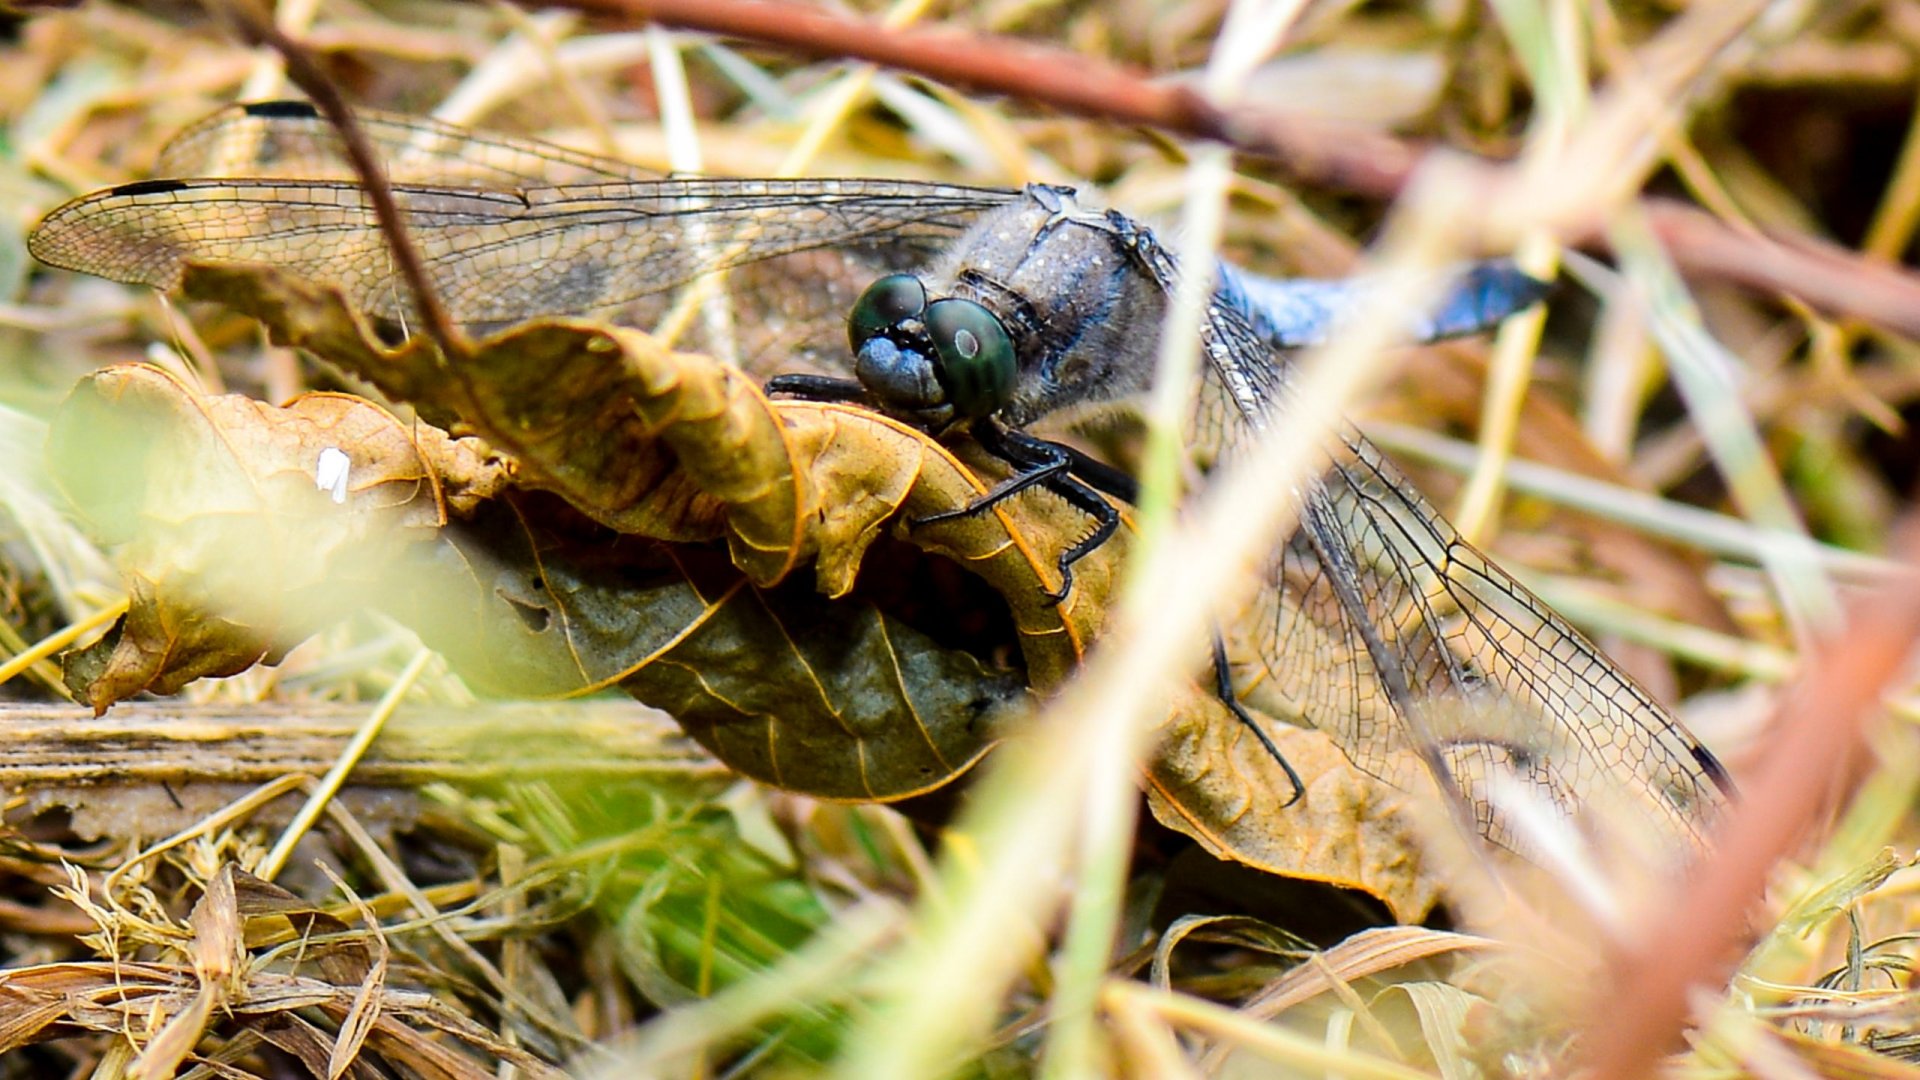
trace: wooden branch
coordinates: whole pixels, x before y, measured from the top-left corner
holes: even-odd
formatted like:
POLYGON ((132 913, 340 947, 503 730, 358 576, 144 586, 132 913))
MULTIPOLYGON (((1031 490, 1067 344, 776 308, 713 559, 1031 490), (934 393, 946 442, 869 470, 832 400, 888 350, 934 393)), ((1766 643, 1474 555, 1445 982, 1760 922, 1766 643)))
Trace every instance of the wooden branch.
MULTIPOLYGON (((372 705, 216 706, 121 704, 97 720, 84 708, 15 706, 0 707, 0 789, 10 794, 38 788, 110 783, 265 782, 291 773, 324 774, 372 705)), ((632 702, 577 701, 561 703, 491 704, 458 709, 405 707, 391 720, 351 779, 357 786, 414 786, 431 781, 472 782, 560 777, 586 781, 632 778, 690 779, 724 777, 729 771, 686 736, 668 716, 632 702)))
POLYGON ((1680 267, 1691 275, 1725 280, 1762 291, 1794 295, 1829 316, 1857 318, 1909 337, 1920 337, 1920 275, 1809 236, 1794 234, 1753 234, 1736 231, 1700 210, 1671 200, 1646 200, 1649 224, 1680 267))
POLYGON ((558 6, 614 17, 627 24, 651 22, 773 45, 797 54, 830 60, 856 59, 915 73, 975 92, 1009 94, 1078 115, 1143 126, 1226 144, 1273 160, 1305 183, 1377 193, 1399 190, 1421 156, 1422 148, 1378 131, 1272 109, 1220 108, 1180 80, 1152 78, 1087 56, 1010 37, 942 28, 891 28, 810 4, 747 0, 560 0, 558 6))
MULTIPOLYGON (((1300 182, 1385 200, 1399 195, 1428 152, 1425 144, 1262 105, 1216 106, 1177 80, 1153 78, 1071 52, 1015 38, 936 28, 891 28, 808 4, 761 0, 557 0, 555 5, 615 18, 628 25, 648 22, 764 43, 814 58, 866 60, 980 92, 1007 94, 1080 115, 1215 141, 1274 162, 1300 182)), ((1920 276, 1804 235, 1750 236, 1690 207, 1660 199, 1642 204, 1678 266, 1687 274, 1791 293, 1829 316, 1858 318, 1909 337, 1920 337, 1920 276)), ((1604 243, 1604 221, 1574 223, 1566 241, 1583 245, 1604 243)))

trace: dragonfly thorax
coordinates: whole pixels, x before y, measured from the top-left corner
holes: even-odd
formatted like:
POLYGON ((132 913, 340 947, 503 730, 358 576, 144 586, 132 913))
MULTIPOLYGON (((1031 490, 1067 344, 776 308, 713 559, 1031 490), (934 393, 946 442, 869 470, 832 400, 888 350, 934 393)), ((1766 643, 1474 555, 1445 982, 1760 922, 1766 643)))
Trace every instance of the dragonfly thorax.
POLYGON ((1165 293, 1133 260, 1128 237, 1108 214, 1079 207, 1070 189, 1033 185, 1017 200, 982 217, 925 279, 950 296, 972 300, 994 314, 1010 336, 1016 361, 1014 381, 995 416, 1018 428, 1062 410, 1105 405, 1140 394, 1149 385, 1167 305, 1165 293))

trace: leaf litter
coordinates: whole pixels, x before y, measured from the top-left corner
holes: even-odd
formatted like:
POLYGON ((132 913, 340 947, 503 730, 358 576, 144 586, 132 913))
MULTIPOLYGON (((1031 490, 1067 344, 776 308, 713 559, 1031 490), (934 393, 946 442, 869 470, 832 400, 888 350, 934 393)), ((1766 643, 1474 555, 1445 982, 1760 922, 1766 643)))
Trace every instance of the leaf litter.
MULTIPOLYGON (((631 334, 565 324, 530 327, 516 347, 575 374, 530 380, 511 350, 492 354, 500 362, 485 376, 428 386, 439 366, 422 355, 411 362, 346 317, 328 312, 325 292, 273 277, 212 270, 200 293, 256 312, 280 304, 282 340, 297 342, 364 380, 393 452, 354 459, 347 474, 347 503, 335 505, 311 480, 333 422, 235 400, 219 405, 180 382, 108 368, 88 384, 88 395, 125 380, 147 407, 202 435, 166 446, 194 460, 211 455, 201 472, 226 473, 220 454, 284 441, 289 462, 283 483, 268 467, 210 495, 248 493, 247 507, 223 505, 218 498, 166 525, 179 530, 165 543, 148 531, 156 504, 125 501, 113 484, 90 493, 105 522, 123 525, 120 558, 153 541, 143 571, 151 582, 111 644, 89 648, 96 674, 79 671, 86 699, 97 704, 278 657, 334 619, 321 616, 344 595, 312 607, 296 597, 304 582, 347 565, 367 529, 425 533, 374 559, 367 577, 473 689, 500 694, 570 694, 616 685, 685 717, 714 717, 701 739, 743 773, 832 798, 899 797, 935 786, 965 768, 1001 734, 997 725, 938 737, 910 724, 899 733, 844 719, 861 711, 897 716, 911 689, 939 683, 963 700, 1016 702, 1063 679, 1098 633, 1112 566, 1092 567, 1085 599, 1062 614, 1037 601, 1046 562, 1030 549, 1080 524, 1029 499, 1008 512, 928 534, 906 533, 890 525, 916 508, 962 505, 985 482, 983 466, 851 409, 757 400, 747 382, 631 334), (956 648, 927 634, 924 613, 891 613, 860 587, 861 568, 869 558, 921 565, 900 549, 936 551, 969 568, 1007 608, 1001 656, 1019 653, 1018 666, 984 662, 991 649, 956 648), (286 562, 280 588, 248 592, 245 604, 219 605, 221 620, 197 618, 234 570, 213 559, 172 561, 228 525, 248 535, 261 498, 285 499, 317 522, 286 562), (838 668, 801 646, 824 641, 871 643, 860 655, 916 655, 931 673, 921 679, 852 680, 849 672, 873 667, 869 661, 838 668), (791 697, 819 701, 818 729, 769 754, 768 704, 792 705, 791 697), (744 673, 766 663, 783 637, 793 671, 753 698, 744 673), (392 480, 357 486, 384 467, 400 466, 392 480), (707 676, 739 672, 738 685, 715 685, 707 676), (659 627, 696 628, 670 644, 659 627), (879 776, 865 766, 898 763, 897 775, 879 776), (445 606, 424 616, 421 592, 445 606), (435 457, 443 448, 462 447, 463 458, 435 457)), ((672 796, 598 799, 542 783, 434 797, 467 822, 486 823, 476 827, 497 844, 527 843, 565 862, 580 859, 595 896, 564 896, 523 930, 559 925, 566 904, 624 915, 588 932, 646 994, 616 988, 605 967, 564 974, 592 988, 589 1031, 676 998, 675 986, 696 997, 779 959, 751 922, 729 924, 712 898, 713 882, 744 880, 758 884, 761 925, 792 944, 823 922, 825 913, 781 872, 795 854, 775 840, 823 822, 859 838, 835 847, 827 873, 883 881, 897 872, 894 838, 870 833, 851 809, 765 795, 782 827, 760 833, 763 846, 736 851, 748 817, 708 793, 689 796, 677 818, 672 796), (686 875, 718 851, 743 859, 749 868, 735 879, 718 872, 686 875), (567 854, 600 845, 646 853, 636 863, 567 854), (697 834, 677 855, 661 841, 697 834)), ((1355 882, 1408 849, 1403 826, 1363 808, 1387 795, 1347 781, 1337 752, 1302 771, 1339 781, 1311 784, 1310 799, 1277 822, 1261 819, 1256 794, 1275 790, 1271 767, 1201 701, 1170 711, 1168 748, 1147 774, 1148 799, 1162 819, 1178 821, 1216 852, 1282 870, 1355 882)), ((139 985, 142 1010, 120 999, 107 1012, 85 1011, 86 1031, 136 1033, 155 1063, 179 1048, 216 1006, 236 1000, 235 972, 246 970, 233 948, 259 894, 235 868, 249 850, 230 837, 156 873, 166 885, 138 902, 152 940, 101 927, 102 952, 128 958, 113 966, 112 986, 139 985), (163 958, 132 961, 142 945, 163 958)), ((422 1075, 467 1075, 468 1058, 446 1055, 450 1044, 496 1060, 510 1041, 452 1012, 430 1020, 418 1000, 370 977, 386 947, 363 937, 325 995, 324 1028, 290 1008, 246 1013, 242 1039, 200 1049, 238 1061, 259 1038, 328 1076, 356 1041, 365 1055, 386 1048, 422 1075), (380 1028, 380 1020, 405 1016, 407 1033, 436 1032, 437 1042, 380 1028)), ((1632 588, 1659 573, 1690 584, 1672 592, 1675 608, 1724 632, 1717 600, 1692 591, 1696 558, 1656 545, 1626 555, 1619 539, 1639 534, 1604 521, 1569 552, 1548 553, 1558 573, 1591 573, 1595 563, 1611 587, 1632 588)), ((208 109, 210 102, 169 101, 165 117, 138 110, 100 114, 77 90, 65 124, 74 160, 100 162, 123 154, 121 169, 137 169, 160 135, 208 109)), ((1155 191, 1156 165, 1139 148, 1056 120, 1030 124, 1022 136, 1042 145, 1074 175, 1130 179, 1139 191, 1155 191)), ((1504 140, 1496 103, 1511 66, 1460 72, 1457 99, 1427 100, 1403 116, 1441 110, 1493 150, 1504 140)), ((35 29, 53 57, 81 57, 77 25, 122 48, 193 33, 135 10, 94 12, 91 23, 35 29)), ((1869 45, 1874 5, 1860 5, 1850 23, 1829 15, 1790 53, 1843 56, 1869 45)), ((463 14, 449 21, 440 45, 480 56, 490 46, 485 15, 463 14)), ((788 1026, 758 1045, 814 1062, 832 1054, 832 1044, 788 1026)), ((332 907, 329 926, 306 933, 319 957, 327 936, 376 935, 348 902, 332 907)), ((1415 917, 1432 904, 1429 880, 1416 886, 1371 886, 1405 917, 1415 917)), ((1344 243, 1356 228, 1341 208, 1319 205, 1293 217, 1344 243)), ((1447 1016, 1453 1007, 1425 989, 1403 991, 1422 1025, 1447 1016)), ((553 997, 521 988, 502 994, 493 1014, 470 1000, 464 1008, 499 1019, 502 1033, 516 1002, 553 997)), ((1812 69, 1756 68, 1752 78, 1777 92, 1812 69)), ((482 943, 511 932, 459 915, 457 932, 482 943)), ((1654 456, 1668 473, 1684 468, 1690 449, 1674 438, 1654 456)), ((375 915, 393 921, 403 891, 385 888, 370 903, 375 915)), ((1879 369, 1865 372, 1875 392, 1899 398, 1907 387, 1879 369)), ((1290 761, 1316 762, 1315 735, 1283 743, 1290 761)), ((413 973, 444 987, 462 967, 437 961, 413 973)), ((1560 535, 1551 506, 1529 506, 1529 526, 1560 535)), ((375 57, 400 45, 369 33, 353 45, 375 57)), ((1403 53, 1410 63, 1447 54, 1433 39, 1403 53)), ((1831 439, 1778 413, 1771 419, 1808 440, 1831 439)), ((1564 429, 1535 419, 1521 431, 1550 430, 1549 445, 1565 444, 1564 429)), ((245 333, 214 334, 217 348, 246 350, 245 333)), ((106 983, 62 982, 78 972, 45 977, 48 986, 89 985, 104 1000, 106 983)), ((1313 33, 1336 38, 1341 13, 1323 15, 1313 33)), ((203 55, 238 56, 238 49, 193 39, 203 55)), ((1758 326, 1751 312, 1728 318, 1735 333, 1758 326)), ((1417 398, 1426 379, 1401 380, 1395 391, 1417 398)), ((1777 623, 1749 621, 1748 632, 1777 636, 1777 623)), ((1736 189, 1761 183, 1750 170, 1732 174, 1736 189)), ((1503 57, 1495 38, 1479 38, 1483 56, 1503 57)), ((1375 974, 1385 964, 1362 963, 1341 977, 1375 974)), ((1885 894, 1869 888, 1851 901, 1857 907, 1885 894)), ((566 1060, 549 1038, 543 1060, 566 1060)), ((39 124, 63 106, 50 97, 39 124)), ((1378 33, 1385 24, 1346 15, 1378 33)), ((192 478, 154 469, 163 482, 192 478)), ((474 825, 451 832, 470 843, 474 825)), ((1163 38, 1154 47, 1178 51, 1180 44, 1163 38)), ((1151 212, 1152 196, 1128 204, 1151 212)), ((1858 477, 1860 463, 1835 454, 1858 477)))

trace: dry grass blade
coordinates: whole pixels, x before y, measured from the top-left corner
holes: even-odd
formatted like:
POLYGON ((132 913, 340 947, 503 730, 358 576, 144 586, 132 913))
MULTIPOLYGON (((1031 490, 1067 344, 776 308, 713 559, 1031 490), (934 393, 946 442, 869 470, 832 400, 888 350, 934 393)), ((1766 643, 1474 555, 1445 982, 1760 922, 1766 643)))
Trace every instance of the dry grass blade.
POLYGON ((188 954, 198 988, 184 1010, 168 1018, 128 1068, 128 1077, 140 1080, 173 1077, 185 1059, 203 1039, 215 1014, 231 1008, 240 985, 237 978, 244 971, 245 955, 232 871, 229 865, 210 883, 188 919, 194 935, 188 954))
POLYGON ((0 990, 1 1050, 21 1048, 63 1028, 127 1035, 137 1048, 128 1075, 172 1077, 215 1029, 252 1034, 311 1063, 326 1077, 376 1075, 372 1061, 404 1066, 418 1075, 464 1080, 494 1075, 488 1059, 511 1063, 529 1076, 561 1075, 427 992, 395 986, 389 978, 388 932, 369 905, 348 894, 365 927, 360 930, 222 861, 182 927, 144 921, 122 902, 150 911, 155 899, 143 889, 119 887, 94 904, 82 879, 66 892, 100 927, 99 940, 113 949, 157 948, 163 958, 142 964, 122 958, 93 963, 60 963, 11 970, 0 990), (293 928, 298 948, 291 952, 273 946, 293 928), (326 1017, 328 1027, 314 1027, 310 1016, 326 1017))
POLYGON ((1500 949, 1502 944, 1491 939, 1431 930, 1421 927, 1404 926, 1362 931, 1319 956, 1315 964, 1302 964, 1246 1002, 1244 1008, 1249 1017, 1271 1018, 1331 988, 1334 980, 1349 982, 1423 959, 1457 953, 1500 949))
POLYGON ((1107 999, 1125 1003, 1117 1007, 1143 1011, 1177 1027, 1202 1033, 1242 1049, 1276 1065, 1292 1070, 1325 1070, 1364 1080, 1431 1080, 1429 1074, 1385 1059, 1329 1047, 1325 1041, 1307 1038, 1281 1028, 1252 1021, 1233 1010, 1184 995, 1159 993, 1131 983, 1110 982, 1105 989, 1107 999))
POLYGON ((1720 838, 1720 848, 1676 906, 1616 959, 1612 985, 1633 991, 1607 1004, 1604 1020, 1594 1022, 1590 1063, 1599 1077, 1643 1076, 1660 1053, 1671 1045, 1687 1015, 1691 988, 1704 981, 1716 981, 1742 937, 1742 927, 1730 915, 1748 909, 1777 860, 1816 826, 1824 805, 1857 769, 1882 698, 1905 669, 1913 641, 1920 638, 1920 523, 1909 520, 1902 526, 1902 555, 1915 569, 1915 576, 1855 607, 1843 636, 1823 649, 1818 661, 1781 703, 1772 744, 1774 753, 1750 782, 1744 810, 1720 838))
MULTIPOLYGON (((433 655, 423 648, 409 662, 391 688, 357 729, 337 760, 323 777, 317 789, 297 814, 258 869, 260 876, 271 881, 285 865, 294 847, 356 768, 403 698, 412 688, 433 655)), ((337 1076, 337 1070, 330 1069, 328 1080, 337 1076)))
POLYGON ((373 911, 328 869, 337 889, 346 895, 360 916, 371 941, 372 958, 363 982, 340 1026, 340 1031, 330 1053, 324 1080, 337 1080, 359 1055, 362 1046, 380 1017, 381 995, 385 988, 390 960, 390 947, 373 911))

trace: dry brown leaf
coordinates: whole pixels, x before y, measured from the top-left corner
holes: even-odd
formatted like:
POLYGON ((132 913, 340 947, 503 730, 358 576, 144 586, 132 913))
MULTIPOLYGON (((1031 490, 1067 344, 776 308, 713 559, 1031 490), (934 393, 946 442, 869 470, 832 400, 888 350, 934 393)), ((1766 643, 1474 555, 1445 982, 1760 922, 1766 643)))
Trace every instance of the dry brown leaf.
POLYGON ((54 477, 100 541, 111 546, 127 580, 131 609, 102 640, 66 658, 69 685, 97 711, 137 692, 171 693, 198 677, 233 674, 280 652, 362 602, 406 543, 431 539, 446 516, 438 476, 407 427, 370 402, 341 394, 312 394, 279 408, 236 395, 203 398, 154 367, 128 365, 106 368, 82 380, 52 419, 48 458, 54 477), (315 486, 316 468, 329 450, 349 462, 340 501, 315 486))
POLYGON ((967 650, 946 646, 902 616, 866 600, 827 601, 802 582, 756 587, 717 551, 600 533, 584 536, 555 528, 540 506, 502 505, 445 531, 442 544, 421 550, 393 609, 484 693, 520 696, 568 694, 613 684, 674 715, 688 732, 737 770, 768 782, 828 798, 871 800, 903 797, 943 784, 978 759, 1026 703, 1025 683, 1016 672, 991 670, 967 650))
MULTIPOLYGON (((346 514, 313 489, 309 476, 271 463, 312 450, 310 438, 286 452, 257 446, 273 433, 307 434, 304 414, 240 399, 201 399, 154 369, 133 367, 103 372, 79 391, 62 417, 55 455, 80 505, 103 535, 121 540, 133 604, 120 632, 72 660, 97 708, 131 692, 240 669, 355 603, 378 603, 408 619, 482 688, 524 696, 572 694, 617 683, 645 700, 671 706, 687 728, 751 776, 832 798, 894 799, 943 784, 976 761, 1025 702, 1024 682, 865 604, 833 605, 801 585, 763 591, 710 553, 608 534, 586 544, 518 511, 471 500, 470 521, 449 533, 412 529, 435 541, 367 560, 353 575, 322 565, 330 535, 253 493, 265 485, 246 470, 264 465, 290 502, 319 500, 327 513, 346 514), (292 556, 315 564, 312 582, 263 559, 261 539, 278 531, 313 540, 317 549, 292 556), (162 483, 98 472, 87 467, 102 441, 124 450, 105 459, 174 464, 162 483), (337 589, 325 605, 295 606, 301 589, 337 589), (296 617, 260 618, 286 605, 296 617), (222 513, 232 503, 251 512, 222 513)), ((409 469, 408 490, 434 491, 418 449, 432 450, 432 468, 463 468, 483 483, 493 482, 483 459, 422 424, 403 429, 370 406, 359 406, 387 421, 378 439, 357 437, 355 475, 375 478, 395 471, 378 453, 392 453, 409 469)), ((851 432, 916 445, 896 427, 844 409, 847 427, 809 442, 831 469, 846 463, 851 432)), ((1024 595, 1039 596, 1039 580, 1022 568, 1004 537, 969 555, 1019 580, 1024 595)), ((965 550, 969 528, 947 527, 943 538, 965 550)), ((837 511, 817 518, 829 532, 848 516, 837 511)), ((351 398, 328 397, 311 400, 357 407, 351 398)), ((1025 605, 1030 614, 1053 617, 1035 601, 1025 605)), ((1042 632, 1041 647, 1067 638, 1042 632)))
POLYGON ((1159 752, 1147 769, 1146 785, 1150 809, 1161 823, 1196 838, 1211 853, 1283 876, 1322 881, 1374 895, 1401 921, 1419 921, 1439 899, 1440 884, 1423 861, 1401 794, 1360 770, 1321 732, 1266 721, 1271 738, 1300 776, 1306 790, 1298 802, 1286 806, 1292 783, 1255 737, 1215 699, 1195 691, 1163 728, 1159 752))
MULTIPOLYGON (((306 348, 367 379, 437 423, 474 431, 515 460, 518 485, 552 491, 593 520, 624 533, 683 543, 725 536, 734 562, 757 584, 773 584, 795 566, 811 560, 821 593, 837 598, 851 589, 863 554, 886 522, 966 505, 988 486, 948 450, 916 430, 863 409, 798 401, 769 402, 738 369, 697 354, 675 353, 642 333, 572 320, 536 320, 479 341, 464 361, 449 364, 423 339, 385 347, 336 291, 261 265, 190 266, 183 287, 190 296, 219 302, 263 321, 276 342, 306 348)), ((1044 601, 1055 528, 1085 530, 1085 520, 1050 497, 1024 500, 908 537, 918 545, 963 561, 1007 596, 1026 635, 1059 636, 1073 659, 1082 653, 1095 603, 1070 605, 1065 619, 1044 601)), ((1079 572, 1082 586, 1102 597, 1099 556, 1079 572)))
POLYGON ((305 348, 369 380, 387 394, 412 405, 434 424, 475 431, 516 461, 520 485, 553 491, 589 517, 621 532, 683 542, 726 536, 743 568, 761 584, 779 580, 801 556, 798 475, 787 462, 779 427, 761 398, 758 411, 740 399, 759 395, 743 376, 722 364, 690 364, 637 333, 579 322, 541 321, 514 328, 484 341, 464 362, 449 365, 424 338, 387 347, 335 291, 260 265, 189 267, 183 288, 190 296, 219 302, 261 320, 277 342, 305 348), (682 446, 695 450, 684 463, 676 454, 682 446))
POLYGON ((899 798, 940 785, 979 758, 1022 697, 1014 674, 992 671, 971 656, 873 605, 830 606, 814 592, 768 592, 793 566, 811 560, 818 593, 843 597, 855 588, 867 550, 887 529, 976 573, 1006 600, 1030 683, 1050 687, 1075 667, 1099 621, 1120 543, 1079 565, 1076 593, 1064 612, 1047 602, 1055 538, 1086 528, 1078 512, 1047 496, 1008 503, 990 513, 909 532, 900 521, 967 504, 989 486, 949 451, 911 428, 862 409, 808 402, 770 402, 737 370, 698 355, 670 352, 638 333, 567 321, 532 322, 477 343, 470 358, 452 366, 422 342, 385 347, 335 293, 259 266, 193 269, 186 288, 259 317, 278 340, 312 349, 438 418, 452 416, 512 456, 517 483, 559 494, 577 511, 619 533, 684 544, 724 536, 738 576, 692 550, 675 554, 613 537, 569 539, 560 515, 523 507, 462 529, 415 575, 407 618, 472 678, 495 692, 563 694, 615 683, 673 713, 720 757, 753 777, 835 799, 899 798))

